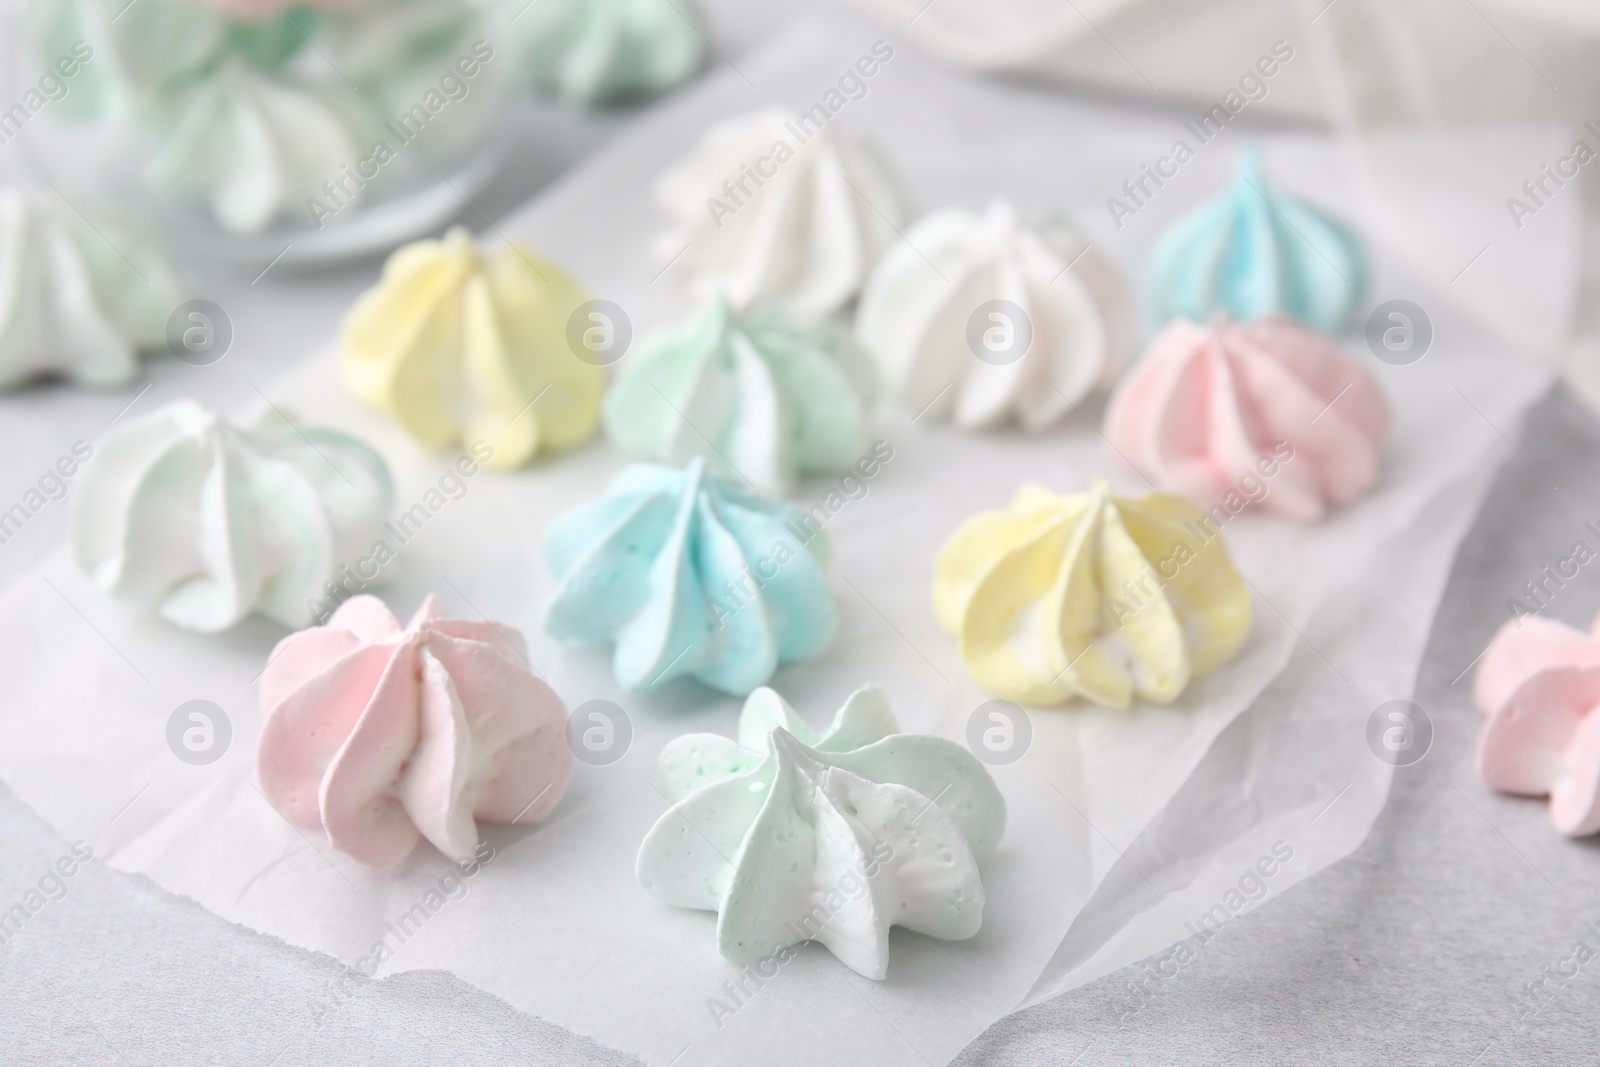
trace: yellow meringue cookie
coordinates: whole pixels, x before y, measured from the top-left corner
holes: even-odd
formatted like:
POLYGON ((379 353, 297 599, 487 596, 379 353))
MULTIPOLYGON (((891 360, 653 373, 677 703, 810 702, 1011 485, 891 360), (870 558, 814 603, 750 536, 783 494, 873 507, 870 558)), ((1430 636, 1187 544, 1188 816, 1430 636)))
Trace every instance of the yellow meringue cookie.
POLYGON ((1058 494, 1035 484, 1020 487, 1007 511, 983 512, 964 522, 939 551, 932 598, 940 623, 958 639, 962 658, 973 679, 996 696, 1034 705, 1059 704, 1077 694, 1105 706, 1128 708, 1133 695, 1164 705, 1176 700, 1191 680, 1215 670, 1235 655, 1251 630, 1251 594, 1233 565, 1218 528, 1195 503, 1179 495, 1155 494, 1137 500, 1113 496, 1107 483, 1099 479, 1086 494, 1058 494))
POLYGON ((483 254, 468 231, 458 226, 439 241, 420 241, 397 250, 386 263, 380 284, 362 296, 345 319, 341 334, 341 369, 346 385, 356 397, 393 415, 415 438, 431 448, 483 440, 494 449, 485 466, 506 469, 521 467, 537 454, 565 450, 586 441, 596 429, 606 379, 604 369, 577 358, 567 341, 569 317, 589 298, 578 282, 556 266, 514 243, 483 254))

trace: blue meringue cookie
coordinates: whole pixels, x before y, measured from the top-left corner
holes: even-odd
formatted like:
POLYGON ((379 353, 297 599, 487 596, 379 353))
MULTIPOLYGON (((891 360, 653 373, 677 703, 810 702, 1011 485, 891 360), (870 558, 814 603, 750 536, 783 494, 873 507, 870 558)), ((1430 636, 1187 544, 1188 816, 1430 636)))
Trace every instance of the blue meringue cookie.
POLYGON ((832 552, 823 532, 808 532, 801 510, 759 496, 708 472, 698 457, 681 470, 652 464, 635 464, 619 472, 602 497, 561 514, 545 528, 545 560, 559 583, 544 616, 546 628, 558 640, 615 641, 614 670, 619 683, 630 690, 649 691, 671 678, 686 674, 725 692, 743 696, 769 680, 780 662, 809 659, 821 653, 832 640, 838 621, 823 572, 832 552))
POLYGON ((1348 227, 1304 201, 1278 193, 1265 181, 1259 151, 1252 146, 1244 152, 1235 184, 1222 198, 1180 219, 1162 237, 1151 256, 1147 285, 1147 305, 1155 327, 1178 317, 1204 322, 1217 310, 1225 310, 1241 321, 1272 314, 1286 314, 1327 333, 1337 333, 1348 321, 1365 293, 1368 280, 1367 256, 1361 239, 1348 227))

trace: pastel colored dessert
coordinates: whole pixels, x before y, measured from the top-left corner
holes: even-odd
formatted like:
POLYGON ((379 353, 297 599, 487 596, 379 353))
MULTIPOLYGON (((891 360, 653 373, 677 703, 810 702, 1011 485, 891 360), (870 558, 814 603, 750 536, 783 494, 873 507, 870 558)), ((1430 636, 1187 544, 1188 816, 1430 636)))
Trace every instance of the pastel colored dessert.
POLYGON ((596 429, 605 381, 604 369, 575 355, 567 340, 569 319, 588 298, 582 287, 559 267, 515 243, 483 253, 467 230, 455 227, 441 241, 425 240, 403 247, 387 260, 380 283, 359 299, 344 321, 340 337, 342 378, 355 397, 391 415, 428 449, 482 440, 494 449, 487 466, 505 469, 522 467, 536 456, 570 449, 586 441, 596 429))
POLYGON ((1381 456, 1393 422, 1390 407, 1376 377, 1329 338, 1280 316, 1238 325, 1221 317, 1205 327, 1183 320, 1173 322, 1152 341, 1142 359, 1124 376, 1110 399, 1104 425, 1106 440, 1155 485, 1189 495, 1206 507, 1226 501, 1231 509, 1264 486, 1256 505, 1289 518, 1311 522, 1367 493, 1379 478, 1381 456))
POLYGON ((315 43, 342 76, 323 87, 333 100, 353 83, 364 107, 349 113, 353 131, 369 130, 355 138, 364 148, 377 138, 407 158, 391 164, 380 158, 379 183, 393 170, 403 171, 418 164, 433 166, 432 158, 480 143, 496 112, 509 61, 496 46, 502 40, 493 7, 474 0, 358 0, 317 20, 320 33, 315 43), (413 110, 420 104, 433 118, 427 120, 413 110))
POLYGON ((105 594, 152 608, 179 627, 202 632, 221 632, 254 611, 290 627, 307 625, 341 565, 358 557, 377 537, 394 504, 394 488, 384 460, 359 440, 327 430, 280 424, 249 430, 232 425, 193 401, 182 400, 116 426, 99 440, 77 481, 72 506, 72 546, 79 565, 105 594))
POLYGON ((962 428, 988 429, 1013 421, 1029 431, 1050 427, 1095 389, 1109 386, 1132 358, 1135 323, 1131 295, 1118 270, 1074 231, 1058 225, 1036 229, 1020 224, 1011 205, 997 200, 981 213, 953 206, 920 219, 882 258, 865 287, 856 318, 856 336, 875 359, 887 386, 911 411, 954 420, 962 428))
POLYGON ((1032 705, 1056 705, 1079 696, 1106 707, 1128 708, 1134 698, 1171 705, 1193 680, 1215 671, 1235 656, 1251 630, 1252 602, 1249 589, 1233 565, 1219 529, 1190 499, 1158 493, 1137 500, 1113 495, 1107 482, 1099 479, 1087 493, 1059 494, 1037 485, 1022 485, 1005 511, 982 512, 963 523, 938 552, 932 600, 941 625, 957 638, 961 658, 973 680, 995 696, 1032 705))
POLYGON ((658 95, 689 78, 701 67, 703 38, 691 4, 677 0, 540 0, 511 21, 511 34, 529 78, 538 89, 566 101, 583 105, 596 105, 658 95))
MULTIPOLYGON (((230 232, 258 233, 283 214, 314 222, 307 202, 327 197, 322 183, 337 177, 361 155, 351 134, 335 110, 311 91, 266 77, 248 62, 232 58, 170 103, 170 128, 150 160, 145 176, 157 187, 188 191, 204 198, 217 222, 230 232)), ((358 202, 363 190, 350 183, 350 203, 358 202)))
POLYGON ((964 940, 978 933, 986 900, 977 863, 993 851, 1005 831, 1004 799, 983 765, 962 746, 937 737, 900 733, 883 692, 870 685, 854 694, 819 738, 777 693, 764 687, 749 695, 739 720, 737 742, 714 734, 689 734, 670 743, 660 755, 660 773, 674 802, 647 834, 636 861, 637 878, 654 897, 676 906, 717 911, 717 949, 736 964, 780 957, 801 941, 816 940, 848 967, 866 977, 882 981, 887 973, 891 925, 945 940, 964 940))
POLYGON ((560 801, 572 774, 572 754, 566 739, 566 709, 554 691, 530 671, 521 633, 505 624, 448 618, 436 597, 429 596, 403 630, 382 599, 362 594, 347 600, 323 626, 294 633, 277 644, 260 680, 262 721, 256 767, 264 797, 297 827, 324 830, 332 847, 371 867, 390 867, 406 858, 423 837, 453 861, 470 859, 478 840, 478 822, 526 824, 541 821, 560 801))
POLYGON ((1346 326, 1366 293, 1369 269, 1362 239, 1340 221, 1302 200, 1283 193, 1267 182, 1258 150, 1250 147, 1242 155, 1235 184, 1223 197, 1180 219, 1167 230, 1152 253, 1148 270, 1147 307, 1155 326, 1179 317, 1203 321, 1220 309, 1241 320, 1276 314, 1288 315, 1325 332, 1336 333, 1346 326))
POLYGON ((605 397, 604 422, 612 443, 625 453, 676 465, 699 455, 723 474, 739 474, 764 491, 782 492, 806 475, 848 469, 862 453, 866 440, 866 419, 873 386, 872 368, 844 333, 825 321, 801 324, 775 308, 741 315, 718 297, 683 321, 642 338, 605 397))
POLYGON ((1534 615, 1523 615, 1500 627, 1478 666, 1474 682, 1474 701, 1486 717, 1478 751, 1479 770, 1486 783, 1500 793, 1548 798, 1551 821, 1561 834, 1577 837, 1600 833, 1600 618, 1586 632, 1534 615))
POLYGON ((614 669, 619 685, 646 692, 677 676, 691 676, 714 688, 743 696, 769 680, 780 663, 815 658, 830 644, 838 622, 824 572, 831 554, 828 539, 795 507, 761 497, 706 471, 704 461, 695 458, 682 470, 640 463, 621 470, 601 497, 563 513, 545 527, 544 556, 558 584, 545 613, 546 628, 557 640, 615 641, 614 669))
POLYGON ((885 173, 865 151, 835 138, 830 128, 782 110, 768 109, 718 123, 707 130, 686 155, 659 178, 656 198, 673 222, 656 244, 660 258, 688 268, 692 292, 701 299, 720 294, 740 310, 762 301, 776 304, 801 317, 823 316, 840 308, 858 293, 874 263, 894 239, 899 203, 885 173))
POLYGON ((482 5, 466 0, 145 0, 121 5, 95 0, 42 0, 29 6, 36 56, 48 65, 69 54, 79 61, 67 94, 51 109, 58 117, 98 123, 103 131, 134 148, 142 181, 166 195, 164 209, 205 211, 224 231, 255 235, 282 221, 319 226, 372 193, 366 186, 415 183, 434 157, 480 141, 491 110, 483 79, 452 78, 463 58, 492 56, 482 5), (407 135, 396 134, 415 105, 424 110, 407 135), (448 104, 447 121, 429 121, 448 104))
MULTIPOLYGON (((277 0, 209 0, 212 6, 236 18, 247 20, 263 21, 268 19, 281 17, 285 6, 277 0)), ((357 0, 296 0, 296 6, 317 7, 329 10, 338 10, 353 5, 357 0)))
POLYGON ((184 297, 160 245, 135 229, 108 218, 89 220, 72 210, 13 189, 0 189, 0 389, 15 386, 39 377, 61 375, 83 385, 106 386, 130 382, 139 372, 139 352, 165 346, 167 321, 184 297))

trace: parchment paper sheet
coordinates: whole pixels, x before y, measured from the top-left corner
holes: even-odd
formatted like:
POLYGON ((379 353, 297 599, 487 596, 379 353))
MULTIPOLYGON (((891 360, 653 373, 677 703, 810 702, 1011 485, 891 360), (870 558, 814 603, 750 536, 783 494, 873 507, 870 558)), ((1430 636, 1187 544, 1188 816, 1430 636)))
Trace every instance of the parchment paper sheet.
MULTIPOLYGON (((1156 818, 1167 841, 1212 817, 1194 773, 1219 736, 1266 691, 1288 715, 1321 686, 1351 684, 1363 716, 1371 695, 1407 695, 1442 577, 1402 567, 1393 584, 1374 583, 1385 548, 1415 526, 1444 569, 1478 497, 1466 488, 1547 383, 1542 373, 1475 344, 1472 325, 1413 289, 1435 315, 1434 351, 1416 366, 1380 369, 1399 416, 1379 491, 1316 528, 1242 515, 1225 531, 1239 566, 1257 590, 1257 629, 1235 663, 1191 688, 1177 707, 1123 713, 1079 707, 1034 712, 1032 747, 1020 762, 994 770, 1011 808, 1007 839, 982 872, 988 899, 982 932, 969 942, 945 943, 896 931, 888 981, 872 984, 812 947, 762 986, 733 999, 723 986, 738 973, 713 950, 713 915, 658 906, 632 880, 634 849, 665 803, 654 783, 653 758, 666 739, 686 730, 732 730, 738 702, 685 683, 646 699, 617 692, 605 649, 557 649, 537 627, 549 583, 537 539, 548 518, 593 495, 621 462, 601 443, 511 477, 480 473, 401 552, 382 591, 403 614, 433 590, 457 613, 502 620, 527 634, 532 662, 572 707, 599 697, 620 703, 632 720, 632 748, 612 766, 581 766, 567 798, 543 827, 487 830, 496 855, 403 944, 384 925, 437 889, 447 864, 425 846, 393 873, 369 873, 286 824, 253 786, 254 680, 280 630, 257 619, 220 638, 185 634, 100 597, 58 552, 0 599, 0 670, 9 683, 0 710, 0 779, 67 837, 91 840, 99 857, 245 925, 353 963, 386 936, 394 955, 382 969, 445 968, 514 1004, 654 1063, 941 1063, 1033 991, 1077 983, 1083 957, 1134 922, 1110 951, 1162 941, 1175 923, 1100 902, 1088 927, 1072 922, 1156 818), (219 763, 189 768, 165 749, 165 721, 180 702, 213 699, 231 718, 233 746, 219 763), (1320 626, 1349 638, 1373 612, 1404 618, 1404 638, 1329 652, 1349 680, 1342 683, 1300 635, 1320 626), (1337 595, 1357 605, 1321 623, 1318 611, 1337 595), (713 997, 737 1010, 717 1021, 707 1006, 713 997), (1198 799, 1189 815, 1168 805, 1186 794, 1198 799)), ((936 548, 972 511, 1000 506, 1024 479, 1073 489, 1106 472, 1125 493, 1147 488, 1109 454, 1088 408, 1052 434, 969 436, 886 409, 874 428, 896 455, 829 524, 842 630, 823 658, 781 670, 774 683, 811 722, 823 722, 848 692, 870 680, 886 687, 905 728, 960 738, 984 694, 968 681, 928 602, 936 548)), ((918 209, 1006 194, 1027 213, 1066 207, 1131 271, 1161 223, 1221 187, 1240 141, 1214 144, 1122 234, 1102 222, 1100 200, 1172 137, 1171 123, 1005 87, 974 85, 919 62, 904 48, 836 122, 842 131, 871 139, 918 209)), ((808 107, 872 41, 803 33, 665 106, 518 216, 496 227, 571 266, 598 296, 621 303, 639 330, 682 309, 680 280, 644 254, 661 221, 647 196, 650 178, 710 121, 776 100, 808 107)), ((268 390, 274 404, 369 439, 394 466, 402 509, 418 500, 455 457, 423 454, 386 422, 345 398, 325 352, 268 390)), ((1270 167, 1285 183, 1339 204, 1338 161, 1312 138, 1264 137, 1270 167)), ((1387 778, 1330 808, 1317 827, 1361 839, 1387 778)), ((1334 795, 1345 767, 1310 759, 1291 808, 1334 795)), ((1219 854, 1284 812, 1262 808, 1205 837, 1219 854)), ((1274 751, 1288 767, 1322 740, 1311 731, 1274 751)), ((1299 878, 1337 857, 1307 848, 1290 873, 1299 878)), ((831 486, 819 479, 795 494, 806 507, 831 486)), ((1237 768, 1245 791, 1263 770, 1246 759, 1237 768)))

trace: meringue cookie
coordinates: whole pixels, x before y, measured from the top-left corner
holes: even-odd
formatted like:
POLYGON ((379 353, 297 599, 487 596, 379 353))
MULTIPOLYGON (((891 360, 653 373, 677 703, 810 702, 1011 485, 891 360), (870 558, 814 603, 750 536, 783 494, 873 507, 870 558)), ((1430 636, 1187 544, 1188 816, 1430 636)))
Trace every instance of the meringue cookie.
POLYGON ((833 313, 857 294, 872 266, 894 237, 900 208, 887 178, 867 153, 835 139, 831 130, 782 110, 768 109, 713 125, 685 158, 662 175, 656 186, 657 199, 673 220, 673 228, 659 239, 657 250, 663 260, 680 258, 692 273, 692 291, 701 298, 719 293, 741 310, 760 300, 771 301, 804 318, 833 313))
MULTIPOLYGON (((497 31, 488 24, 493 7, 474 0, 367 0, 323 18, 317 46, 341 75, 327 86, 329 92, 354 83, 365 108, 345 108, 346 118, 361 128, 360 144, 380 139, 408 157, 395 168, 402 173, 420 161, 413 156, 435 157, 469 149, 479 143, 496 110, 501 69, 492 40, 498 41, 497 31), (419 129, 405 116, 419 103, 440 117, 419 129)), ((386 167, 378 175, 379 182, 391 177, 386 167)))
POLYGON ((820 529, 808 535, 803 512, 786 504, 762 498, 708 472, 698 457, 683 470, 638 463, 619 472, 603 497, 563 513, 545 528, 545 556, 558 585, 546 611, 546 629, 559 640, 615 641, 614 670, 619 684, 631 690, 649 690, 671 678, 688 674, 717 689, 743 695, 769 680, 780 662, 809 659, 826 649, 836 629, 836 615, 823 570, 830 558, 829 542, 820 529))
POLYGON ((1359 237, 1340 222, 1303 201, 1283 195, 1267 184, 1257 149, 1244 152, 1235 186, 1223 197, 1178 221, 1163 235, 1151 256, 1146 303, 1156 326, 1179 316, 1202 321, 1220 308, 1243 320, 1282 312, 1326 332, 1337 332, 1347 323, 1364 296, 1368 279, 1367 255, 1359 237))
POLYGON ((263 721, 257 752, 257 771, 264 797, 298 827, 325 829, 331 846, 372 867, 389 867, 405 858, 423 836, 449 858, 462 862, 471 856, 478 839, 477 821, 526 824, 540 821, 560 801, 572 774, 572 754, 566 740, 566 708, 551 688, 529 671, 522 634, 503 624, 450 619, 431 594, 404 630, 380 598, 360 594, 345 602, 323 626, 292 634, 277 645, 262 676, 260 698, 263 721))
POLYGON ((604 402, 604 420, 609 439, 623 452, 676 465, 700 455, 723 473, 738 473, 760 489, 779 493, 792 487, 801 475, 848 469, 864 449, 872 371, 847 337, 825 320, 803 326, 775 308, 741 317, 716 298, 685 321, 642 339, 635 354, 624 363, 604 402))
POLYGON ((1380 458, 1393 417, 1377 378, 1329 338, 1283 317, 1233 325, 1222 316, 1207 328, 1176 320, 1152 341, 1143 358, 1123 379, 1110 399, 1103 432, 1115 449, 1157 486, 1187 494, 1208 507, 1239 491, 1241 478, 1263 475, 1268 492, 1256 502, 1271 512, 1303 521, 1319 520, 1329 508, 1350 502, 1367 492, 1378 479, 1380 458))
POLYGON ((1050 426, 1095 388, 1110 385, 1132 357, 1134 328, 1131 294, 1116 268, 1073 231, 1059 227, 1036 230, 1020 225, 1010 204, 996 200, 981 214, 956 207, 932 213, 909 228, 905 242, 886 252, 864 289, 856 319, 857 338, 874 357, 889 388, 913 410, 949 418, 964 428, 991 428, 1013 419, 1031 431, 1050 426), (992 309, 980 326, 1001 325, 1008 330, 983 358, 971 346, 971 319, 994 301, 1005 301, 1022 311, 1022 322, 1011 322, 1008 310, 992 309))
POLYGON ((380 283, 362 297, 346 317, 341 332, 341 372, 354 396, 393 415, 423 446, 438 449, 457 441, 484 441, 494 448, 487 466, 505 469, 521 467, 538 454, 571 449, 589 438, 597 425, 606 373, 575 355, 567 341, 568 319, 588 297, 579 284, 557 266, 515 243, 482 254, 468 231, 457 226, 440 241, 420 241, 401 248, 388 259, 380 283))
POLYGON ((138 350, 164 346, 167 319, 183 300, 175 275, 158 245, 137 231, 106 218, 91 221, 12 189, 0 189, 0 388, 13 386, 41 375, 61 374, 85 385, 116 385, 133 379, 139 370, 138 350))
POLYGON ((342 563, 354 558, 378 536, 395 500, 388 468, 377 454, 356 439, 325 430, 283 426, 251 432, 232 426, 191 400, 183 400, 113 428, 97 444, 80 477, 72 504, 72 543, 77 562, 104 593, 156 608, 179 627, 204 632, 224 631, 254 610, 289 627, 311 623, 324 588, 342 563))
POLYGON ((1020 487, 1007 511, 982 513, 964 522, 939 551, 932 597, 939 622, 959 641, 960 654, 973 680, 998 697, 1035 705, 1059 704, 1077 695, 1108 707, 1127 708, 1134 696, 1165 705, 1174 702, 1192 680, 1218 669, 1236 654, 1251 630, 1252 604, 1249 590, 1235 569, 1218 530, 1192 501, 1177 495, 1155 494, 1136 500, 1114 496, 1102 478, 1086 493, 1061 495, 1034 484, 1020 487))
MULTIPOLYGON (((312 92, 269 78, 241 59, 227 58, 218 69, 174 101, 162 145, 147 168, 146 177, 158 188, 188 189, 204 195, 219 226, 243 234, 259 233, 281 215, 311 218, 305 202, 324 195, 323 182, 339 176, 345 164, 354 165, 359 155, 350 133, 335 112, 312 92)), ((349 197, 359 199, 358 188, 349 197)))
POLYGON ((690 6, 675 0, 543 0, 522 12, 511 24, 512 36, 531 81, 538 89, 575 104, 594 105, 659 94, 684 81, 701 67, 702 35, 690 6))
POLYGON ((980 928, 985 897, 977 865, 1001 840, 1007 815, 1003 799, 984 766, 967 749, 938 737, 900 734, 881 692, 870 686, 854 694, 825 735, 811 744, 794 734, 800 720, 778 694, 764 688, 750 695, 740 719, 738 743, 713 735, 690 735, 673 741, 662 754, 662 774, 679 798, 648 832, 635 869, 642 887, 667 904, 718 912, 718 951, 736 963, 752 962, 807 940, 817 941, 858 974, 881 981, 888 971, 888 931, 892 924, 947 941, 971 938, 980 928))
POLYGON ((125 121, 143 117, 148 108, 165 100, 173 90, 193 84, 212 67, 229 34, 229 19, 205 0, 140 0, 135 4, 118 4, 113 0, 38 0, 28 5, 37 62, 51 66, 59 56, 71 54, 83 62, 71 80, 70 91, 50 107, 75 118, 125 121))
POLYGON ((1538 616, 1524 615, 1503 625, 1491 642, 1478 667, 1474 682, 1474 701, 1486 717, 1479 747, 1479 770, 1485 782, 1498 792, 1549 798, 1550 817, 1558 832, 1575 838, 1600 832, 1600 617, 1586 633, 1538 616))

